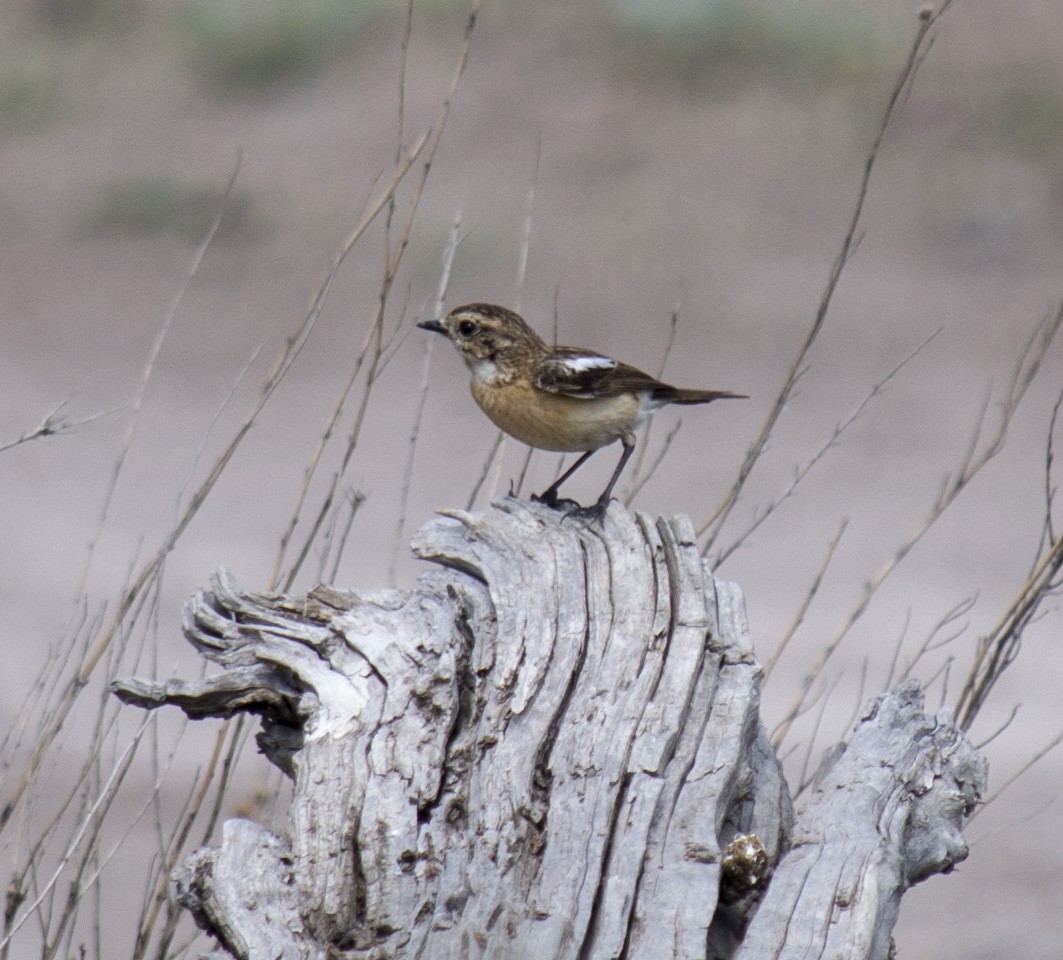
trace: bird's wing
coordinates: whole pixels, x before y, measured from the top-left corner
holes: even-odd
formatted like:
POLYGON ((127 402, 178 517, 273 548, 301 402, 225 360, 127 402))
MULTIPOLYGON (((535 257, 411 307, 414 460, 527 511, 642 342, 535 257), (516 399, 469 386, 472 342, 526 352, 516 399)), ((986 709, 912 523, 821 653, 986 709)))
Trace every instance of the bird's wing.
POLYGON ((532 373, 533 385, 542 390, 574 397, 592 398, 600 395, 601 388, 618 366, 617 361, 610 358, 585 351, 568 348, 557 348, 538 363, 532 373))
POLYGON ((542 390, 577 398, 589 398, 608 397, 631 391, 651 390, 663 386, 658 381, 633 367, 604 356, 576 348, 558 347, 537 364, 532 374, 533 385, 542 390))

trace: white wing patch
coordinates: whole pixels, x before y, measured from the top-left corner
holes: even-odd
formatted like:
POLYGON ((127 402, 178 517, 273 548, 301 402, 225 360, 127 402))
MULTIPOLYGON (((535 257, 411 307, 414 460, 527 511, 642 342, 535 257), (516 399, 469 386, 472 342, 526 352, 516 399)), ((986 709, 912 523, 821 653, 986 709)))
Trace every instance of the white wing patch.
POLYGON ((574 374, 594 370, 601 370, 614 369, 617 365, 616 361, 608 357, 593 355, 582 355, 578 356, 570 356, 554 361, 557 366, 574 374))
POLYGON ((603 382, 607 380, 618 366, 616 360, 600 355, 562 348, 540 362, 532 376, 532 382, 539 389, 576 398, 592 398, 599 395, 603 382))

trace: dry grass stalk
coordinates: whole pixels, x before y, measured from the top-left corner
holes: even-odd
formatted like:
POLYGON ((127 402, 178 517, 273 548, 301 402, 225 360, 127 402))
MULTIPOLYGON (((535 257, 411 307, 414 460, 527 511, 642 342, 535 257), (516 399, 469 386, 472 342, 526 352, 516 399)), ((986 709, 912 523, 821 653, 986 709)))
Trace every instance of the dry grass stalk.
MULTIPOLYGON (((388 251, 376 313, 368 333, 372 344, 363 392, 338 470, 330 478, 319 509, 304 539, 304 544, 282 578, 280 573, 288 538, 294 530, 310 481, 319 459, 319 454, 308 469, 304 486, 274 567, 273 582, 280 582, 283 589, 290 589, 333 503, 338 485, 350 464, 359 441, 373 387, 380 369, 383 352, 383 332, 384 314, 391 288, 408 245, 410 233, 437 150, 448 120, 452 101, 466 66, 480 0, 474 0, 450 86, 435 124, 418 145, 417 153, 427 138, 427 150, 421 174, 414 187, 406 220, 394 252, 388 251)), ((318 447, 322 450, 343 407, 354 377, 336 405, 330 428, 322 437, 318 447)), ((401 165, 406 170, 414 159, 413 155, 401 165)), ((388 197, 389 208, 394 191, 388 197)))
POLYGON ((722 527, 736 504, 754 467, 766 450, 769 439, 798 382, 807 370, 806 362, 810 350, 820 334, 843 271, 859 245, 859 229, 872 176, 885 136, 932 42, 932 29, 951 4, 951 0, 945 0, 939 6, 920 15, 920 24, 906 62, 893 88, 876 135, 868 154, 849 225, 834 263, 812 323, 790 366, 770 411, 740 466, 736 479, 718 506, 697 528, 698 537, 706 536, 701 555, 708 556, 722 527))
MULTIPOLYGON (((846 635, 864 613, 876 593, 909 553, 981 471, 1001 450, 1018 407, 1041 368, 1045 356, 1063 321, 1063 305, 1058 311, 1043 318, 1033 329, 1017 359, 1003 402, 997 427, 988 437, 984 432, 986 407, 983 407, 967 449, 955 471, 944 479, 940 492, 922 522, 866 584, 859 598, 820 653, 803 679, 789 711, 773 733, 773 741, 777 744, 785 738, 813 684, 846 635)), ((1053 554, 1050 550, 1037 570, 1051 572, 1048 582, 1032 577, 1028 584, 1032 591, 1022 591, 1000 627, 1002 643, 996 648, 1003 654, 1010 649, 1018 649, 1005 638, 1017 637, 1008 627, 1017 627, 1020 633, 1027 620, 1023 619, 1025 612, 1033 613, 1038 603, 1030 603, 1037 595, 1036 584, 1049 583, 1058 569, 1052 567, 1053 554)))

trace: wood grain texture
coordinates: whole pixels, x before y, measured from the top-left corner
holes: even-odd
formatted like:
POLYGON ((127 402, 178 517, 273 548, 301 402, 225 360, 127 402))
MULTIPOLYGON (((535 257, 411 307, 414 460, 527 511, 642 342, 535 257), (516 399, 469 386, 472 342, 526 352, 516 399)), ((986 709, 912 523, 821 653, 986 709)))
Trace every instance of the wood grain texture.
POLYGON ((909 883, 949 867, 966 853, 958 826, 984 784, 984 765, 946 719, 924 717, 917 687, 907 687, 879 699, 794 817, 789 794, 759 717, 760 669, 753 655, 740 588, 715 578, 700 559, 687 518, 652 519, 612 504, 601 527, 567 519, 544 506, 507 499, 482 515, 447 511, 421 529, 413 550, 432 565, 410 592, 350 593, 323 586, 300 598, 240 593, 223 571, 189 605, 184 626, 188 639, 223 671, 199 682, 126 680, 114 685, 119 697, 143 707, 177 704, 192 718, 254 712, 263 720, 259 743, 267 757, 295 780, 288 838, 239 820, 226 823, 220 846, 196 851, 175 874, 181 901, 233 957, 504 958, 511 960, 800 956, 884 957, 901 893, 909 883), (721 898, 721 863, 726 849, 730 872, 721 898))

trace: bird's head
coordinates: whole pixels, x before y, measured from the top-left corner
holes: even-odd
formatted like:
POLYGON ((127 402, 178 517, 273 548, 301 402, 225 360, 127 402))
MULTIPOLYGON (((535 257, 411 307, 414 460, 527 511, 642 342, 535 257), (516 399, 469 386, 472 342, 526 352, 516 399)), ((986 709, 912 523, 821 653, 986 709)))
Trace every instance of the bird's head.
POLYGON ((455 308, 441 320, 430 320, 418 324, 419 328, 447 335, 471 368, 486 363, 501 367, 514 365, 546 349, 546 345, 518 314, 504 307, 481 303, 475 303, 455 308))

